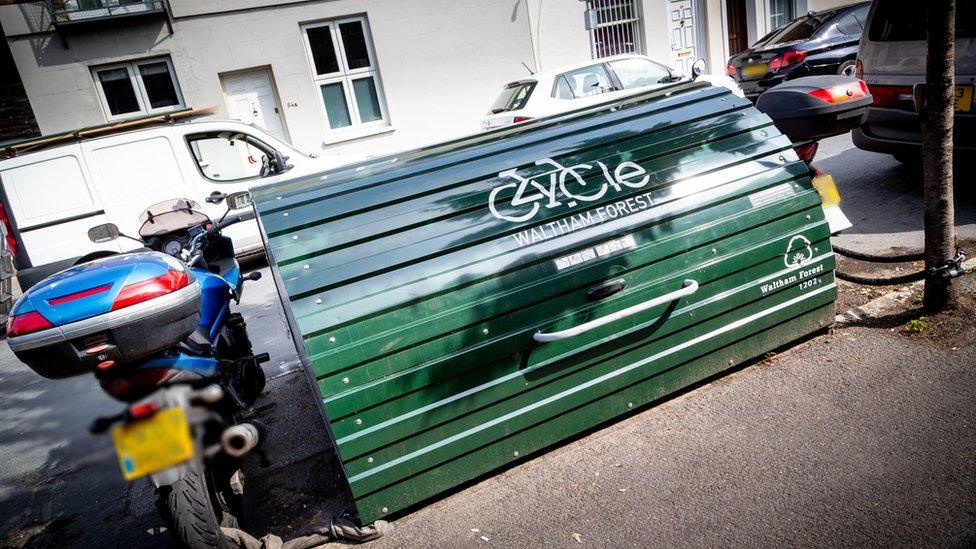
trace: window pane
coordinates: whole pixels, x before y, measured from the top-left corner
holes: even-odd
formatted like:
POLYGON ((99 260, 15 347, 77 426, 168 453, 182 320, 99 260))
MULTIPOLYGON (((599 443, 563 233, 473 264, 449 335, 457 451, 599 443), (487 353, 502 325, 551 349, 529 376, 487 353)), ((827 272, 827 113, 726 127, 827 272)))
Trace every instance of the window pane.
POLYGON ((306 30, 308 37, 315 68, 317 74, 328 74, 338 72, 339 68, 338 62, 331 35, 330 26, 313 27, 306 30))
POLYGON ((621 84, 624 89, 630 89, 656 85, 664 83, 670 78, 670 73, 666 68, 653 62, 647 60, 634 58, 616 61, 610 63, 611 68, 618 78, 621 84))
POLYGON ((361 23, 357 21, 339 24, 339 29, 341 36, 347 64, 349 70, 370 67, 370 64, 365 34, 361 23))
POLYGON ((574 97, 572 90, 564 76, 558 76, 556 83, 556 88, 554 93, 554 97, 558 99, 573 99, 574 97))
POLYGON ((351 119, 342 84, 340 83, 332 83, 321 86, 321 91, 329 122, 330 127, 334 129, 351 126, 351 119))
POLYGON ((151 109, 154 109, 179 105, 180 102, 174 86, 167 62, 157 62, 148 64, 140 65, 138 67, 149 101, 151 109))
POLYGON ((190 147, 201 171, 205 177, 217 181, 230 181, 257 177, 261 175, 263 165, 270 160, 270 148, 266 146, 269 150, 264 150, 258 145, 236 137, 223 137, 216 135, 211 137, 191 138, 190 147))
POLYGON ((612 87, 608 76, 602 65, 595 65, 567 73, 564 75, 575 97, 580 97, 596 95, 612 91, 612 87))
POLYGON ((120 115, 128 113, 138 112, 140 108, 127 69, 123 68, 96 71, 98 76, 107 104, 112 115, 120 115))
POLYGON ((360 117, 360 122, 365 123, 382 119, 382 113, 380 109, 379 101, 373 76, 353 81, 353 89, 360 117))

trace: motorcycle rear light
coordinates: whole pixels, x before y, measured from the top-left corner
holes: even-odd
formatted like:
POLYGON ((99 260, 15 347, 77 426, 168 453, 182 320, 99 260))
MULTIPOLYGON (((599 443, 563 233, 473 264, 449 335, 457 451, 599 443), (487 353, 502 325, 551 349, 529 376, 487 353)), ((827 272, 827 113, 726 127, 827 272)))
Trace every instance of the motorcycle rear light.
POLYGON ((803 62, 807 55, 806 51, 792 50, 786 52, 781 55, 774 58, 770 61, 769 66, 770 70, 774 71, 803 62))
POLYGON ((154 401, 150 401, 130 406, 128 412, 128 416, 130 420, 139 420, 147 418, 159 411, 160 407, 158 403, 154 401))
POLYGON ((173 292, 187 286, 189 282, 189 275, 184 271, 169 270, 167 273, 158 277, 124 286, 119 293, 112 305, 111 310, 116 310, 150 300, 173 292))
POLYGON ((26 313, 11 316, 8 321, 7 330, 8 337, 18 336, 43 330, 54 327, 42 314, 37 311, 31 311, 26 313))
POLYGON ((726 67, 726 71, 727 75, 731 77, 735 77, 739 75, 736 68, 730 63, 728 63, 726 67))
POLYGON ((794 147, 794 149, 800 159, 808 164, 812 162, 817 152, 819 143, 817 141, 794 147))
POLYGON ((103 293, 107 291, 111 288, 111 283, 99 286, 47 300, 49 305, 54 306, 86 297, 103 293))
POLYGON ((513 123, 516 124, 532 120, 532 117, 520 116, 515 116, 513 119, 513 123))
POLYGON ((821 100, 828 103, 837 103, 847 101, 853 99, 865 97, 868 93, 867 85, 862 81, 858 81, 857 85, 848 85, 844 84, 810 91, 808 94, 821 100))
POLYGON ((115 366, 116 362, 113 360, 107 360, 98 364, 96 367, 99 370, 106 370, 110 369, 115 366))
POLYGON ((872 106, 892 108, 908 110, 914 110, 913 93, 912 86, 869 85, 868 88, 873 98, 872 106))

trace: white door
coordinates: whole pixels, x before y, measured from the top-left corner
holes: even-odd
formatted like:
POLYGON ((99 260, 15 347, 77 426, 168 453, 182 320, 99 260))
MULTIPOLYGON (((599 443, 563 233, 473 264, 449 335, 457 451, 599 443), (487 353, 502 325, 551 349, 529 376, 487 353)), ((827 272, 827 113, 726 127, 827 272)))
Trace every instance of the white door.
POLYGON ((671 0, 668 4, 668 13, 672 61, 673 67, 687 74, 691 75, 691 66, 698 57, 695 46, 696 31, 693 4, 692 0, 671 0))
POLYGON ((287 140, 280 114, 280 110, 268 70, 264 69, 258 69, 251 71, 234 73, 221 76, 230 118, 240 120, 249 124, 254 124, 263 128, 280 139, 287 140))

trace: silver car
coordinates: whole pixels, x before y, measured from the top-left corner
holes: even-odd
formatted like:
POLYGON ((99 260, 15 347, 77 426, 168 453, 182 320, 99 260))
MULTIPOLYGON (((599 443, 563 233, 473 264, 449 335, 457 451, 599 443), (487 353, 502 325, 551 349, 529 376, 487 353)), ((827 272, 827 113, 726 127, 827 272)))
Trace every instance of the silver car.
MULTIPOLYGON (((856 74, 868 84, 874 100, 865 123, 853 132, 853 141, 857 147, 866 150, 891 154, 903 162, 916 162, 920 154, 921 134, 920 121, 913 102, 913 85, 925 82, 926 36, 924 11, 920 8, 907 9, 904 3, 891 0, 873 0, 859 46, 856 74)), ((957 0, 956 35, 956 91, 954 141, 956 153, 976 152, 976 99, 973 92, 976 87, 976 0, 957 0)))

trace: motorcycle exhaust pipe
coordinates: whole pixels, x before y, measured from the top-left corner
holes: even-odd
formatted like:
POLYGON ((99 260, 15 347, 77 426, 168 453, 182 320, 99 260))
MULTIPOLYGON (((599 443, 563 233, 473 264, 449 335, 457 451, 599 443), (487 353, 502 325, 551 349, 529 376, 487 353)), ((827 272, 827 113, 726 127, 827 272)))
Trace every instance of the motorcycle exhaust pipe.
POLYGON ((261 430, 255 425, 251 423, 242 423, 228 428, 222 433, 221 440, 221 445, 224 451, 231 457, 239 458, 244 456, 256 447, 260 443, 262 436, 261 430))

